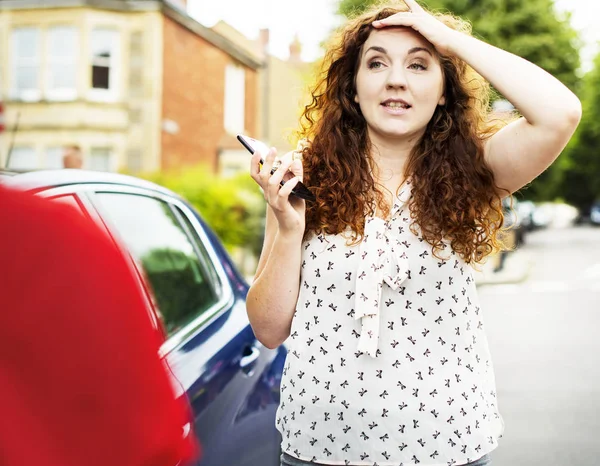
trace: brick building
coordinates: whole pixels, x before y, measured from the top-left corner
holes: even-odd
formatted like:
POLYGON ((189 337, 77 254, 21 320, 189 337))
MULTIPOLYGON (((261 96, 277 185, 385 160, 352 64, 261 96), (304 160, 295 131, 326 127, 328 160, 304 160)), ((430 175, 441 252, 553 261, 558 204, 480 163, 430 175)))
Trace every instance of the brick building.
POLYGON ((131 172, 150 171, 203 163, 216 172, 219 168, 219 155, 236 146, 235 134, 241 132, 258 137, 259 101, 258 69, 262 66, 261 59, 229 39, 202 25, 187 15, 184 0, 1 0, 0 5, 0 95, 6 106, 7 131, 0 140, 0 164, 5 167, 13 129, 17 128, 9 166, 16 168, 61 168, 62 147, 72 144, 80 145, 84 155, 84 168, 113 171, 125 169, 131 172))

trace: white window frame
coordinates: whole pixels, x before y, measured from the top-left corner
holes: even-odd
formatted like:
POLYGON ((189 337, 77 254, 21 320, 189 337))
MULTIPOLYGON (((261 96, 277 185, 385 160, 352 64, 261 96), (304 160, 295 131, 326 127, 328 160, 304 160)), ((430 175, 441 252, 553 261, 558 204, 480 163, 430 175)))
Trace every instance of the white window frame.
POLYGON ((60 169, 64 167, 63 159, 65 148, 64 146, 49 146, 44 149, 44 158, 43 169, 60 169), (54 165, 50 165, 49 161, 54 157, 58 156, 58 164, 54 165))
POLYGON ((11 98, 28 102, 33 102, 40 101, 42 96, 41 81, 41 75, 42 69, 41 64, 42 32, 40 28, 36 27, 16 27, 11 30, 11 63, 10 67, 11 73, 11 87, 10 94, 11 98), (18 43, 18 33, 25 31, 35 31, 35 56, 31 57, 21 57, 17 55, 18 43), (36 87, 21 89, 17 88, 17 80, 18 70, 22 67, 36 67, 36 87))
POLYGON ((36 147, 27 145, 18 145, 13 147, 9 162, 8 169, 25 170, 32 170, 39 169, 40 167, 39 155, 36 147), (33 155, 33 165, 29 166, 15 166, 14 163, 15 158, 15 154, 23 150, 30 151, 29 155, 33 155))
POLYGON ((120 56, 120 44, 122 40, 120 31, 116 29, 107 27, 96 27, 92 29, 90 37, 89 60, 90 79, 89 80, 89 91, 88 95, 91 100, 103 102, 113 102, 118 100, 120 91, 120 84, 121 72, 120 67, 121 63, 120 56), (110 58, 106 59, 94 56, 94 35, 100 33, 110 33, 113 42, 109 46, 110 58), (99 64, 109 66, 109 89, 93 88, 93 67, 99 64))
POLYGON ((108 154, 107 172, 112 172, 116 171, 115 160, 115 153, 114 148, 110 146, 99 145, 90 147, 89 156, 86 162, 86 168, 90 170, 94 170, 103 171, 96 168, 92 166, 95 151, 106 151, 108 154))
POLYGON ((224 149, 219 154, 219 174, 224 178, 230 178, 239 174, 247 171, 248 153, 245 149, 224 149))
POLYGON ((225 90, 224 113, 224 128, 230 134, 237 134, 245 132, 245 69, 241 66, 232 64, 228 64, 225 69, 225 90))
MULTIPOLYGON (((79 31, 75 26, 61 25, 48 28, 46 40, 47 45, 46 50, 45 90, 45 95, 48 100, 57 101, 68 101, 77 99, 77 90, 78 82, 77 78, 78 72, 79 42, 79 31), (53 66, 71 67, 73 69, 74 77, 73 87, 54 87, 53 78, 53 66), (53 55, 53 51, 58 48, 53 46, 53 42, 58 40, 56 36, 58 32, 63 32, 66 30, 73 34, 70 42, 73 44, 73 50, 71 55, 53 55)), ((58 47, 59 51, 62 48, 58 47)))

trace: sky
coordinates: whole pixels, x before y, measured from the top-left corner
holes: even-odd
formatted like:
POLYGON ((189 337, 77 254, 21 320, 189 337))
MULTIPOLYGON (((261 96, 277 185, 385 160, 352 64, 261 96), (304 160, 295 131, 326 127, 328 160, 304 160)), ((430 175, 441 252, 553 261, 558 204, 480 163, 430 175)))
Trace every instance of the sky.
MULTIPOLYGON (((289 45, 297 34, 302 44, 302 58, 307 61, 312 61, 321 54, 319 45, 339 23, 340 19, 335 15, 338 0, 188 0, 189 14, 203 24, 210 27, 220 20, 224 20, 248 37, 254 39, 261 28, 270 28, 270 53, 285 60, 289 54, 289 45)), ((590 69, 593 58, 600 49, 597 44, 600 39, 600 0, 554 0, 558 11, 572 11, 572 25, 580 32, 585 45, 582 51, 583 71, 590 69)))
POLYGON ((580 32, 581 37, 585 44, 581 52, 582 64, 582 68, 585 72, 591 69, 594 57, 600 52, 600 28, 599 24, 600 20, 600 0, 555 0, 555 6, 560 11, 570 11, 572 14, 571 22, 573 27, 580 32))
POLYGON ((297 34, 302 45, 302 58, 307 61, 312 61, 320 55, 319 45, 338 24, 335 12, 338 2, 334 0, 188 0, 188 13, 198 21, 207 26, 212 26, 219 20, 225 21, 251 39, 258 37, 258 31, 262 28, 268 28, 270 32, 270 53, 282 59, 286 59, 289 54, 289 45, 297 34))

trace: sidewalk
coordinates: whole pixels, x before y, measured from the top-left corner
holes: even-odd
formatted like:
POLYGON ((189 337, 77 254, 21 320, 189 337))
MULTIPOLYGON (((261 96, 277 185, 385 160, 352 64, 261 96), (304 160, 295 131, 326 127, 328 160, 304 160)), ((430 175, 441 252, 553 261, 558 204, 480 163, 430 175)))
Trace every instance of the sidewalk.
POLYGON ((479 267, 480 271, 474 270, 473 274, 475 282, 478 286, 496 284, 515 284, 520 283, 526 280, 532 266, 532 261, 529 253, 518 248, 517 250, 509 252, 505 260, 503 269, 495 273, 493 270, 498 262, 499 256, 490 257, 486 263, 479 267))

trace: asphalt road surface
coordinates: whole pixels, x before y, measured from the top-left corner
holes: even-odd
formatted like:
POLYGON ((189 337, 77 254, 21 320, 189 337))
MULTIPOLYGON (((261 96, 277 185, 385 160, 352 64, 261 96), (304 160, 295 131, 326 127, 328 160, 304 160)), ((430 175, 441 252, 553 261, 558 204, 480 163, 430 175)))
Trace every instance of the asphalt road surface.
POLYGON ((492 453, 493 466, 531 466, 600 465, 600 228, 581 226, 531 232, 520 252, 526 254, 532 262, 530 274, 524 282, 516 284, 486 285, 480 287, 480 296, 495 369, 500 409, 505 422, 505 432, 496 451, 492 453))

